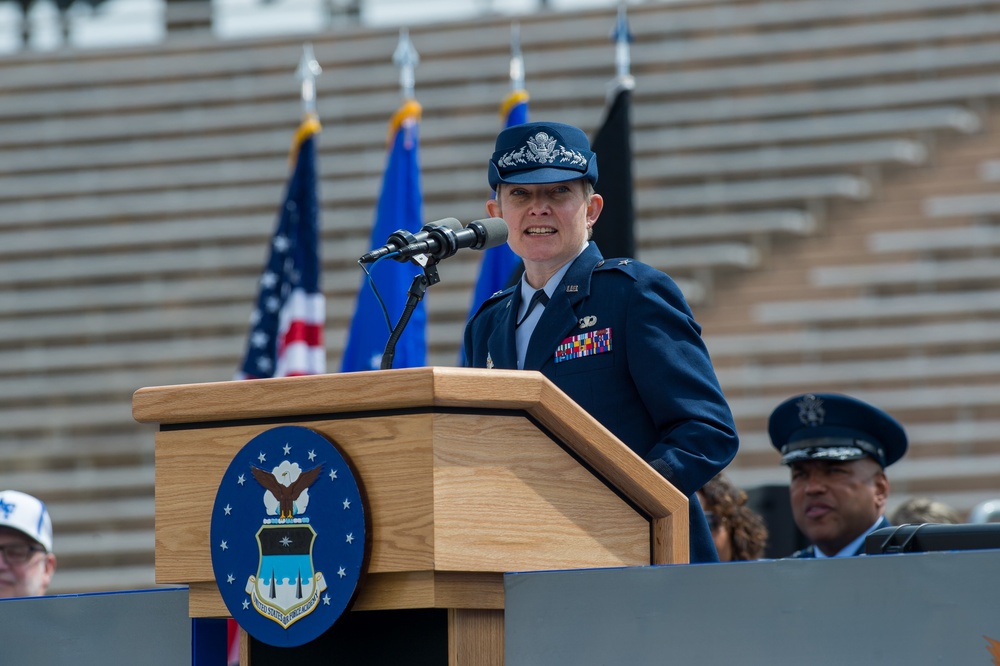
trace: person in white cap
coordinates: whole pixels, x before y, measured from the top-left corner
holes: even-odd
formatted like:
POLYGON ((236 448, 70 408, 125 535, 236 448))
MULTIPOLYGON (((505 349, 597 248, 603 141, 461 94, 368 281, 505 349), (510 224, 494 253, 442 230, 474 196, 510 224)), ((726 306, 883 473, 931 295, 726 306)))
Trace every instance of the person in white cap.
POLYGON ((56 557, 52 552, 52 528, 51 519, 44 503, 32 496, 15 490, 0 491, 0 598, 43 596, 50 585, 56 566, 56 557))

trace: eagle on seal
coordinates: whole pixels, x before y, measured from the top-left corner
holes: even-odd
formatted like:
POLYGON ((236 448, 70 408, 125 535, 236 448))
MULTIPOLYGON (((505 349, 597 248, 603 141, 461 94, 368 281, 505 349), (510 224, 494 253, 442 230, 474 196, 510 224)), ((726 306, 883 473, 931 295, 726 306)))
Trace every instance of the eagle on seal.
MULTIPOLYGON (((251 471, 256 480, 267 490, 271 492, 279 504, 279 518, 294 518, 294 503, 303 491, 314 483, 322 470, 322 465, 303 472, 293 481, 286 485, 273 473, 251 465, 251 471)), ((280 476, 289 477, 289 471, 283 471, 280 476)))

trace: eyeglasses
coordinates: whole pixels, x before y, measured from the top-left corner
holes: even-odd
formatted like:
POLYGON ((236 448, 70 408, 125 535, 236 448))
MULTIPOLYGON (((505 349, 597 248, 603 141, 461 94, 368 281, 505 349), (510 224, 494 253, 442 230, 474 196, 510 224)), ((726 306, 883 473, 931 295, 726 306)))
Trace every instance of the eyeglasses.
POLYGON ((21 565, 25 563, 32 557, 35 552, 45 552, 43 547, 24 544, 8 544, 6 545, 0 545, 0 553, 8 565, 21 565))

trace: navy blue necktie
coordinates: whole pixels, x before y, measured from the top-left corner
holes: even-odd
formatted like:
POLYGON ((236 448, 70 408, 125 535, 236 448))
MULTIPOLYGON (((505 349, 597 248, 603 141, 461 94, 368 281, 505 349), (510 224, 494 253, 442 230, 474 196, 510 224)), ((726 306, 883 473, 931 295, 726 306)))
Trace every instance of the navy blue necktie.
POLYGON ((535 306, 540 303, 544 307, 549 300, 549 298, 543 289, 538 289, 532 296, 530 300, 526 311, 522 318, 517 322, 516 327, 519 327, 527 318, 531 313, 535 306))

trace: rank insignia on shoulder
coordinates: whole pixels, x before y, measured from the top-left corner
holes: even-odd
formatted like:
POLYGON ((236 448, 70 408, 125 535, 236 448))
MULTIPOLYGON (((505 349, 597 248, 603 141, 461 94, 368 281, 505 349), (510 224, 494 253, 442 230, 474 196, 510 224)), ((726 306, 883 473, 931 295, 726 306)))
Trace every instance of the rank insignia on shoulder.
POLYGON ((628 259, 623 259, 619 260, 618 265, 627 265, 633 261, 634 260, 628 259))
POLYGON ((599 330, 583 333, 565 338, 556 348, 554 359, 556 363, 612 351, 612 335, 611 328, 605 328, 599 330))

